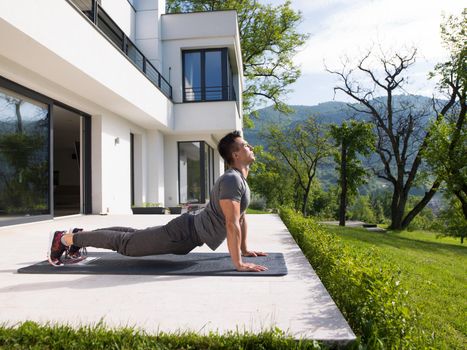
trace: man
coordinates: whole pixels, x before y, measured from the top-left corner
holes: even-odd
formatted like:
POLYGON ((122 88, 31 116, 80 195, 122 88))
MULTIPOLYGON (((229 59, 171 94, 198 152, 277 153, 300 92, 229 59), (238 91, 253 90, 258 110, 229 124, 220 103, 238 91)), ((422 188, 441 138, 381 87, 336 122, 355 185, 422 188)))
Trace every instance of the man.
POLYGON ((227 237, 227 245, 233 264, 238 271, 258 272, 268 270, 265 266, 243 262, 242 256, 258 257, 267 255, 265 253, 249 250, 247 244, 247 224, 245 213, 250 201, 250 192, 246 179, 248 175, 250 165, 254 162, 255 158, 252 148, 241 136, 240 131, 234 131, 223 137, 218 144, 218 151, 230 168, 216 181, 211 192, 210 201, 203 211, 195 215, 186 213, 174 219, 164 226, 158 226, 140 230, 122 227, 110 227, 87 232, 80 229, 74 229, 69 232, 63 231, 55 231, 51 237, 51 241, 48 257, 49 262, 54 266, 63 265, 63 253, 66 259, 78 260, 83 258, 82 250, 89 246, 114 250, 123 255, 130 256, 139 256, 163 254, 187 254, 196 247, 206 244, 214 251, 227 237))

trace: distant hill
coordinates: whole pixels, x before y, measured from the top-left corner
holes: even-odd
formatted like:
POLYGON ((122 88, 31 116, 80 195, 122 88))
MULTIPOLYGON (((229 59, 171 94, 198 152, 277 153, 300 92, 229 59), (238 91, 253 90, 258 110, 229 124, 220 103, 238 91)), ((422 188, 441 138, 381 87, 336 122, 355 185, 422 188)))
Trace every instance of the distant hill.
MULTIPOLYGON (((330 101, 311 106, 294 105, 290 106, 294 111, 292 114, 286 115, 275 110, 271 106, 258 110, 258 118, 251 117, 255 125, 252 129, 244 129, 245 138, 252 145, 265 145, 261 139, 260 132, 269 126, 281 124, 285 126, 293 127, 296 124, 302 122, 312 115, 321 123, 326 124, 340 124, 345 120, 352 118, 359 120, 368 120, 368 115, 363 113, 356 114, 355 110, 350 107, 348 103, 342 102, 330 101)), ((409 104, 413 105, 420 110, 431 108, 432 102, 431 98, 420 96, 404 95, 394 96, 396 110, 403 104, 409 104)), ((318 170, 318 177, 325 188, 336 183, 335 165, 331 160, 325 164, 321 165, 318 170)), ((385 188, 388 184, 378 178, 372 178, 371 182, 362 190, 365 192, 371 188, 385 188)), ((384 98, 379 98, 372 101, 376 103, 384 104, 384 98)), ((356 103, 351 105, 360 109, 364 109, 356 103)), ((430 116, 426 116, 427 123, 430 116)), ((379 157, 375 154, 370 157, 379 157)))
MULTIPOLYGON (((270 125, 276 124, 290 125, 292 126, 305 120, 310 116, 314 116, 318 121, 324 124, 328 124, 332 123, 339 124, 343 121, 352 117, 359 120, 368 120, 368 116, 364 114, 358 114, 350 107, 348 103, 335 101, 328 101, 313 106, 293 105, 289 106, 295 111, 288 115, 277 111, 271 106, 258 110, 258 118, 251 117, 255 125, 253 129, 244 129, 245 138, 253 145, 262 145, 263 143, 259 136, 259 132, 263 130, 270 125)), ((431 105, 432 101, 430 97, 407 95, 394 96, 395 105, 397 106, 403 103, 410 103, 415 105, 417 109, 421 109, 431 105)), ((380 103, 384 103, 384 98, 379 98, 374 100, 380 103)), ((355 107, 359 107, 359 104, 350 104, 355 107)))

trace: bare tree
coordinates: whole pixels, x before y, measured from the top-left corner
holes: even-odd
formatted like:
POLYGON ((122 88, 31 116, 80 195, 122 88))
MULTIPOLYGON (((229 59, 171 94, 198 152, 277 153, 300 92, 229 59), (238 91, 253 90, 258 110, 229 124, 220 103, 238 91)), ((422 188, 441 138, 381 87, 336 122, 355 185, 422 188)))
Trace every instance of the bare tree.
MULTIPOLYGON (((417 184, 417 178, 422 162, 422 153, 427 145, 426 121, 430 115, 437 115, 430 106, 421 107, 413 105, 413 99, 398 96, 396 104, 395 97, 398 93, 407 95, 404 86, 407 81, 406 73, 410 66, 414 64, 417 51, 414 47, 405 53, 396 53, 390 57, 383 54, 375 55, 370 51, 358 62, 354 68, 349 68, 349 64, 345 63, 341 71, 327 70, 339 77, 340 85, 335 87, 335 92, 340 91, 349 96, 359 104, 349 106, 358 112, 369 116, 374 125, 377 135, 376 151, 381 161, 381 166, 374 169, 377 176, 391 183, 393 190, 391 205, 391 229, 402 229, 408 226, 415 216, 426 206, 438 189, 441 183, 441 179, 437 178, 432 183, 429 189, 412 210, 406 214, 406 206, 410 190, 417 184), (373 64, 369 63, 372 59, 376 59, 373 64), (357 81, 355 75, 361 75, 357 81)), ((450 109, 456 100, 454 95, 442 107, 441 113, 450 109)))

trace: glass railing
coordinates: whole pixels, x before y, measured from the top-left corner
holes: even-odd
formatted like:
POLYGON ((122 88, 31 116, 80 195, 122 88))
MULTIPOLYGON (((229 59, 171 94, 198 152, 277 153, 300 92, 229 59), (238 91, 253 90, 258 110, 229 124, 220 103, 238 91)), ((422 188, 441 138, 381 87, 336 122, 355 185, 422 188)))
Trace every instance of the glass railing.
POLYGON ((111 41, 118 47, 151 82, 165 95, 172 100, 172 88, 169 83, 126 35, 103 9, 96 0, 69 0, 78 9, 92 21, 107 37, 111 41))

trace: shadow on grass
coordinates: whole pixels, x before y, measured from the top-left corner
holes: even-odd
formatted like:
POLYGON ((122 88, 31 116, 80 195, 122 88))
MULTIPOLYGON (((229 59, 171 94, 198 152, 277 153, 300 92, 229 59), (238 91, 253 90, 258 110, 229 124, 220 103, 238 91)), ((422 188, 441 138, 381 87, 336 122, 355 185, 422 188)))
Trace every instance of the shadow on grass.
POLYGON ((379 246, 385 245, 399 249, 403 249, 418 250, 426 252, 430 252, 444 254, 448 253, 462 255, 466 255, 467 251, 466 247, 457 245, 451 243, 423 241, 423 240, 415 238, 402 237, 399 232, 372 232, 357 228, 349 228, 335 227, 328 225, 324 225, 325 229, 340 236, 344 236, 364 242, 379 246))

